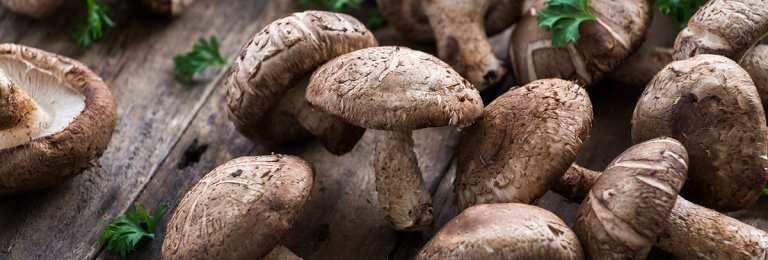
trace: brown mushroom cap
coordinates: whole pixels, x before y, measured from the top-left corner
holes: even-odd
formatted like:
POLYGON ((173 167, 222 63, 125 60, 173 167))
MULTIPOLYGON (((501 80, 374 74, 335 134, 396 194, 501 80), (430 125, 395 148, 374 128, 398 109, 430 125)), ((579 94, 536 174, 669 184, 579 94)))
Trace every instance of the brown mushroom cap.
MULTIPOLYGON (((426 42, 435 40, 435 35, 422 5, 423 0, 377 0, 377 4, 387 18, 388 22, 401 34, 407 38, 412 40, 426 42)), ((514 14, 519 14, 523 0, 486 0, 481 3, 472 3, 476 6, 483 8, 484 27, 487 35, 493 35, 502 31, 514 23, 520 17, 514 14)))
POLYGON ((580 36, 577 44, 569 43, 558 48, 551 47, 552 32, 548 32, 545 27, 539 27, 536 15, 536 10, 544 10, 543 2, 548 0, 539 0, 530 11, 526 11, 513 34, 509 49, 509 53, 511 67, 518 84, 524 84, 542 78, 560 78, 575 81, 588 87, 598 83, 627 57, 638 49, 644 41, 652 20, 652 12, 651 5, 647 1, 625 0, 620 1, 598 0, 591 0, 587 2, 590 13, 597 17, 598 21, 586 21, 580 24, 580 36))
POLYGON ((193 0, 122 0, 125 2, 133 6, 135 9, 140 10, 147 12, 159 14, 176 16, 181 14, 183 11, 185 9, 195 1, 193 0))
POLYGON ((271 252, 291 226, 303 209, 312 189, 315 171, 312 165, 301 158, 285 155, 273 155, 271 156, 241 157, 230 161, 214 169, 196 184, 181 201, 167 225, 167 234, 162 246, 162 258, 167 260, 172 259, 261 259, 271 252))
POLYGON ((586 256, 591 259, 645 259, 656 237, 662 230, 662 225, 673 208, 679 191, 686 179, 688 157, 684 147, 676 140, 663 137, 646 141, 631 147, 622 153, 610 163, 579 208, 576 215, 574 230, 585 249, 586 256))
POLYGON ((455 203, 462 210, 472 205, 509 202, 530 203, 544 195, 549 188, 557 181, 575 160, 583 142, 588 136, 593 116, 591 103, 585 90, 573 82, 557 79, 545 79, 532 82, 524 86, 511 90, 499 97, 485 108, 483 116, 474 124, 468 128, 456 152, 457 160, 457 173, 454 182, 455 203))
MULTIPOLYGON (((306 11, 285 16, 272 23, 258 33, 247 43, 234 63, 225 85, 229 116, 238 131, 254 142, 270 146, 306 139, 311 133, 301 126, 292 112, 281 111, 279 107, 283 98, 299 81, 325 62, 342 54, 367 47, 376 46, 377 42, 373 35, 362 23, 348 15, 317 11, 306 11)), ((340 147, 341 153, 351 150, 366 130, 347 124, 338 123, 334 132, 345 138, 335 138, 343 143, 327 143, 320 137, 322 143, 333 152, 335 147, 340 147)), ((312 118, 325 116, 318 112, 312 118)), ((304 93, 299 93, 298 97, 302 98, 304 93)))
POLYGON ((382 130, 411 130, 449 125, 455 125, 461 128, 470 125, 482 112, 483 105, 479 92, 448 65, 435 57, 428 54, 403 47, 375 47, 361 50, 346 54, 327 62, 313 73, 305 97, 311 106, 352 124, 367 128, 382 130))
POLYGON ((732 211, 744 209, 756 201, 768 179, 768 148, 765 113, 754 85, 747 72, 730 59, 715 55, 699 55, 687 60, 672 62, 659 72, 644 91, 634 111, 632 122, 632 139, 635 143, 661 136, 668 136, 679 140, 686 148, 690 158, 688 179, 680 195, 695 203, 721 211, 732 211))
MULTIPOLYGON (((21 45, 9 44, 0 44, 0 68, 22 89, 34 99, 52 93, 65 93, 70 92, 75 106, 83 106, 83 110, 61 115, 62 110, 56 99, 45 99, 37 100, 38 106, 51 112, 60 117, 66 117, 68 123, 48 130, 42 135, 36 136, 25 142, 13 144, 9 146, 0 145, 0 191, 0 195, 12 195, 54 186, 74 176, 95 165, 100 165, 98 160, 106 149, 109 143, 116 124, 117 117, 116 106, 111 92, 103 81, 86 66, 74 60, 51 53, 21 45)), ((2 131, 3 136, 9 134, 2 131)))
POLYGON ((52 14, 65 0, 0 0, 0 3, 6 8, 17 14, 23 15, 38 19, 42 19, 52 14))
POLYGON ((577 237, 560 218, 553 213, 535 206, 515 203, 504 203, 502 204, 485 204, 471 207, 455 217, 436 233, 414 259, 420 260, 425 259, 584 259, 583 251, 577 237))
POLYGON ((686 28, 679 33, 675 41, 673 59, 682 60, 701 54, 715 54, 724 56, 735 61, 740 62, 745 53, 759 42, 768 32, 768 2, 760 0, 737 0, 733 1, 709 1, 696 12, 689 20, 686 28))

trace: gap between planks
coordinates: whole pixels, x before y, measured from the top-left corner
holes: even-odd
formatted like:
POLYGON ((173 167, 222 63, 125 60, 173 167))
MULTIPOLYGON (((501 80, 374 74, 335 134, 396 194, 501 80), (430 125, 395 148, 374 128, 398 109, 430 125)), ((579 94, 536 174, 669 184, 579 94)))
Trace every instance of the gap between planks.
MULTIPOLYGON (((222 83, 221 82, 228 73, 231 68, 227 67, 225 68, 221 68, 219 73, 217 73, 210 83, 206 85, 203 94, 193 107, 193 113, 184 124, 184 126, 173 139, 172 143, 162 153, 161 159, 151 169, 146 182, 142 183, 136 191, 137 192, 131 194, 130 203, 125 206, 120 212, 127 212, 129 207, 135 203, 139 196, 145 189, 152 179, 154 175, 167 159, 180 140, 188 130, 192 123, 198 116, 199 112, 212 95, 214 88, 222 83)), ((95 251, 94 255, 87 258, 93 260, 97 259, 106 248, 107 244, 99 245, 99 249, 95 251)))

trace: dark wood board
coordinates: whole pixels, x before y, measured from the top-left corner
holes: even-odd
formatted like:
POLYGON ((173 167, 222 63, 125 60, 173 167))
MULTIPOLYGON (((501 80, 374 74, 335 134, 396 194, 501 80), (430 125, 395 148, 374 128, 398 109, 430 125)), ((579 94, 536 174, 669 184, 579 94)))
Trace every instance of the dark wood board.
MULTIPOLYGON (((78 0, 65 1, 58 14, 41 21, 20 17, 0 8, 0 42, 12 42, 36 47, 78 59, 90 67, 108 83, 118 103, 118 125, 109 148, 101 160, 102 167, 89 170, 58 187, 21 195, 6 197, 0 200, 0 234, 0 259, 122 259, 119 255, 107 250, 96 241, 106 227, 97 224, 107 222, 124 213, 132 202, 139 202, 152 209, 161 203, 170 205, 169 213, 158 225, 163 227, 183 196, 199 179, 216 166, 239 156, 268 154, 272 152, 297 155, 313 163, 318 172, 311 200, 282 243, 304 259, 411 259, 439 228, 458 213, 452 204, 455 169, 454 152, 462 133, 450 127, 414 131, 415 148, 426 183, 433 196, 437 222, 434 229, 406 233, 393 231, 386 223, 381 212, 374 187, 372 133, 368 132, 353 151, 343 156, 335 156, 329 153, 315 140, 270 148, 255 144, 236 132, 226 113, 223 84, 226 68, 212 68, 188 83, 173 78, 171 56, 185 52, 201 36, 218 35, 224 55, 237 53, 249 38, 268 23, 285 14, 302 10, 293 0, 279 1, 254 0, 198 1, 181 16, 173 19, 142 14, 116 1, 104 1, 114 9, 113 19, 119 24, 101 41, 86 49, 78 47, 70 37, 76 22, 85 15, 78 0)), ((585 143, 577 163, 598 171, 630 145, 629 124, 634 105, 642 90, 606 82, 589 90, 596 114, 591 137, 585 143)), ((577 205, 553 193, 549 193, 537 204, 554 212, 571 226, 577 205)), ((729 214, 750 224, 767 229, 768 200, 761 199, 748 210, 729 214)), ((140 241, 139 249, 127 255, 127 259, 159 259, 165 228, 158 228, 156 239, 140 241)), ((433 44, 418 44, 404 40, 390 26, 373 31, 382 45, 403 45, 433 53, 433 44)), ((495 96, 514 85, 507 78, 498 90, 484 96, 495 96)), ((665 252, 654 252, 653 259, 669 259, 665 252)), ((667 44, 668 40, 654 40, 654 44, 667 44)))

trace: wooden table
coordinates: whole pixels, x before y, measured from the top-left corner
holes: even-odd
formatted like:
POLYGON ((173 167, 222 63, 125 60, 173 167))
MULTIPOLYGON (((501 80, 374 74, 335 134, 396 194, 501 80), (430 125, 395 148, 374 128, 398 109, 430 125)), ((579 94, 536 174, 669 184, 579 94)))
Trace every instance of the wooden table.
MULTIPOLYGON (((0 199, 0 259, 121 259, 119 255, 108 251, 97 242, 106 227, 98 224, 123 214, 131 203, 139 202, 152 209, 161 203, 170 205, 169 214, 160 222, 156 239, 140 242, 139 249, 126 256, 131 259, 158 259, 168 218, 184 195, 199 179, 216 166, 239 156, 268 154, 272 152, 297 155, 312 162, 318 171, 310 202, 282 243, 304 259, 411 259, 438 229, 457 213, 453 204, 452 182, 455 172, 454 151, 462 135, 453 127, 414 131, 415 147, 426 182, 433 196, 437 220, 436 229, 409 233, 395 232, 386 223, 379 207, 374 186, 372 133, 367 133, 353 151, 343 156, 330 155, 316 140, 270 148, 253 143, 236 132, 226 113, 223 84, 227 68, 212 68, 188 83, 173 78, 172 56, 183 53, 202 36, 218 35, 224 55, 233 55, 262 27, 281 16, 302 9, 289 1, 244 0, 198 1, 181 16, 173 19, 142 14, 114 0, 105 2, 114 9, 113 20, 119 25, 109 32, 104 39, 85 49, 77 46, 70 36, 77 21, 86 16, 80 1, 68 0, 53 17, 42 20, 27 19, 0 8, 0 42, 11 42, 39 48, 77 59, 86 64, 110 86, 118 105, 118 123, 109 147, 100 161, 103 166, 91 169, 54 188, 0 199)), ((595 119, 590 139, 584 145, 578 163, 592 169, 602 169, 617 155, 631 145, 629 137, 630 121, 635 102, 642 90, 607 82, 589 90, 594 105, 595 119)), ((556 213, 571 226, 578 204, 566 202, 562 197, 550 193, 538 204, 556 213)), ((768 228, 763 216, 768 215, 768 199, 762 198, 752 208, 730 215, 764 229, 768 228)), ((434 53, 433 44, 415 44, 404 40, 388 26, 374 32, 382 45, 404 45, 434 53)), ((484 94, 490 98, 513 85, 508 77, 498 91, 484 94)), ((658 259, 670 258, 664 252, 655 252, 652 256, 658 259)))

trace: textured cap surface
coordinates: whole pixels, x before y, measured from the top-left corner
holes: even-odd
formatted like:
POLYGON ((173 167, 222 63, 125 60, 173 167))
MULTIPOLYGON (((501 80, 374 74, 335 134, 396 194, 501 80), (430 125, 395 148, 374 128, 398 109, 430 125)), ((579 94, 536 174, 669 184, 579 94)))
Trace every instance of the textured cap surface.
POLYGON ((636 143, 662 136, 668 136, 679 140, 687 150, 690 160, 688 179, 680 195, 700 205, 722 211, 732 211, 744 209, 756 201, 768 179, 768 152, 765 115, 755 87, 749 76, 738 64, 727 58, 715 55, 699 55, 687 60, 672 62, 659 72, 644 91, 635 108, 632 121, 632 141, 636 143))
POLYGON ((657 138, 630 147, 609 164, 579 208, 576 215, 574 230, 585 248, 586 255, 591 259, 645 259, 655 238, 662 230, 662 224, 674 206, 679 191, 686 179, 688 159, 685 149, 678 141, 670 138, 657 138))
POLYGON ((364 25, 352 17, 347 15, 320 11, 309 11, 285 16, 272 23, 262 30, 247 43, 234 63, 225 83, 228 113, 237 130, 251 140, 264 145, 271 145, 300 140, 309 136, 309 132, 301 126, 293 115, 276 110, 280 101, 288 90, 292 89, 300 80, 326 61, 345 53, 372 46, 377 46, 377 42, 372 33, 366 29, 364 25))
POLYGON ((514 203, 480 205, 469 208, 454 218, 438 231, 414 259, 543 259, 584 259, 584 255, 580 244, 576 236, 560 218, 551 212, 535 206, 514 203))
POLYGON ((530 203, 544 195, 576 159, 583 142, 588 136, 593 116, 591 103, 586 91, 573 82, 557 79, 546 79, 532 82, 524 86, 511 90, 499 97, 485 108, 483 116, 474 124, 468 128, 456 152, 457 158, 457 171, 454 183, 455 200, 460 210, 476 204, 513 202, 530 203))
POLYGON ((163 243, 162 259, 262 259, 277 245, 282 237, 290 228, 303 209, 312 189, 315 171, 311 164, 299 157, 282 155, 242 157, 230 161, 214 169, 196 184, 181 201, 167 225, 167 234, 163 243))
POLYGON ((403 47, 378 47, 365 49, 343 55, 326 63, 314 72, 306 93, 306 100, 315 108, 333 115, 342 120, 363 127, 384 130, 411 130, 449 125, 466 127, 482 114, 483 104, 478 91, 445 63, 428 54, 403 47))
MULTIPOLYGON (((40 88, 39 92, 69 90, 84 96, 84 108, 66 116, 74 116, 73 120, 59 131, 16 145, 0 149, 0 191, 0 195, 11 195, 54 186, 95 165, 100 165, 98 161, 108 146, 117 121, 116 105, 112 94, 104 82, 86 66, 77 61, 48 52, 16 44, 0 44, 0 68, 21 88, 40 88), (46 88, 46 84, 64 84, 66 88, 46 88)), ((49 105, 41 102, 39 106, 49 105)), ((83 102, 82 98, 77 101, 83 102)))
MULTIPOLYGON (((590 13, 597 17, 597 21, 586 21, 580 24, 580 36, 577 44, 571 43, 556 48, 551 46, 553 32, 547 32, 546 28, 538 26, 537 18, 534 8, 526 12, 513 33, 509 48, 511 67, 518 84, 524 84, 541 78, 559 78, 576 81, 588 87, 598 83, 627 57, 638 49, 645 40, 647 31, 650 26, 652 18, 651 6, 647 1, 625 0, 616 1, 604 0, 589 0, 588 5, 590 13)), ((544 10, 543 2, 547 0, 540 0, 533 6, 538 10, 544 10)))

